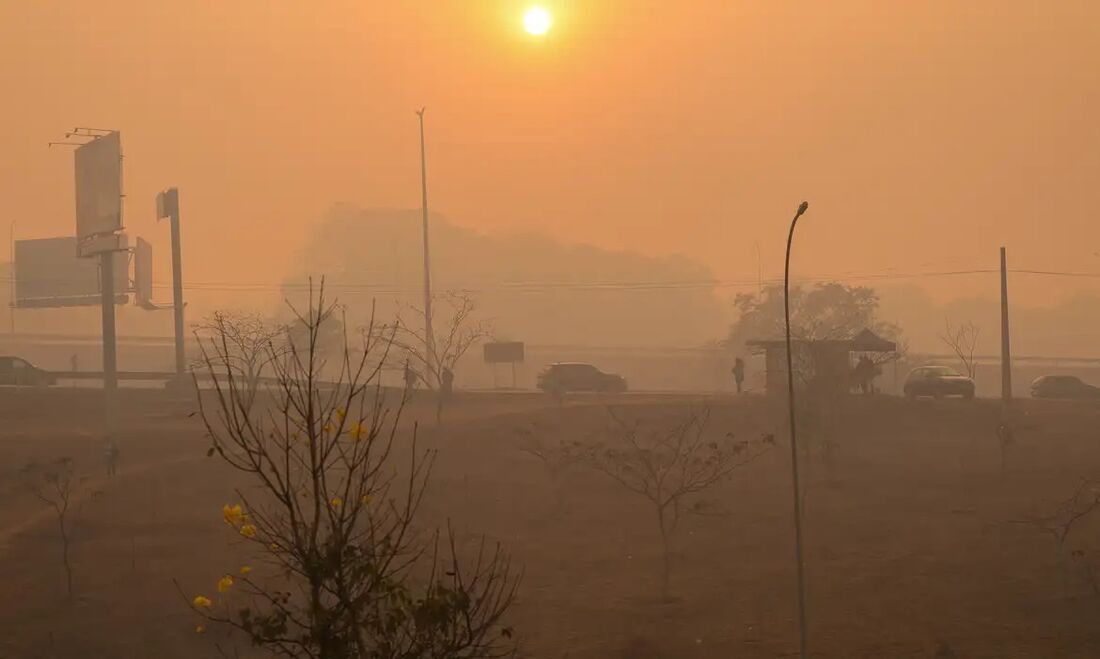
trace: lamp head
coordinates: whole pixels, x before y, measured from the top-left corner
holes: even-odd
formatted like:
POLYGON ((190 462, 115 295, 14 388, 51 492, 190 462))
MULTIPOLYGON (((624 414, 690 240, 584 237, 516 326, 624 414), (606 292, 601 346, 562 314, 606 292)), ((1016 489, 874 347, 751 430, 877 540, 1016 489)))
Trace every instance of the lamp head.
POLYGON ((799 205, 796 216, 801 216, 807 211, 808 207, 808 202, 804 201, 799 205))

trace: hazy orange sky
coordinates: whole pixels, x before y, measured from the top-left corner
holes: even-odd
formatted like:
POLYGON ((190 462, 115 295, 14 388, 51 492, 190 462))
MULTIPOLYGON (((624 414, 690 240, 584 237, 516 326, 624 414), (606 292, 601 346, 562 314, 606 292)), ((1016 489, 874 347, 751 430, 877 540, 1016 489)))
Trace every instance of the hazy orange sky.
MULTIPOLYGON (((1014 267, 1100 272, 1100 223, 1094 220, 1093 199, 1100 166, 1100 3, 1015 1, 894 3, 846 0, 812 3, 734 0, 675 2, 650 0, 544 1, 557 20, 549 35, 536 39, 522 33, 520 16, 530 2, 462 1, 146 0, 0 0, 0 234, 15 219, 19 238, 72 233, 72 153, 45 145, 74 126, 118 128, 124 137, 128 230, 152 239, 166 269, 167 229, 153 224, 153 196, 169 184, 181 188, 188 281, 277 282, 301 239, 334 201, 401 208, 420 205, 415 107, 427 106, 432 207, 460 224, 488 231, 538 231, 563 239, 659 254, 678 252, 707 263, 723 279, 754 278, 758 242, 767 276, 779 273, 788 216, 803 198, 812 204, 797 253, 801 273, 906 272, 996 267, 998 245, 1008 246, 1014 267)), ((1100 280, 1021 278, 1014 286, 1020 300, 1037 304, 1079 288, 1100 287, 1100 280)), ((939 297, 988 289, 973 278, 921 281, 939 297)))

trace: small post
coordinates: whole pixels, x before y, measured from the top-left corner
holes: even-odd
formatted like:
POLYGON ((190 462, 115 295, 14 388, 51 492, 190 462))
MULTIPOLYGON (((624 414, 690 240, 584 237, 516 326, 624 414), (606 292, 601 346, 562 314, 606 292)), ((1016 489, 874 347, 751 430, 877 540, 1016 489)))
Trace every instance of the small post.
POLYGON ((1012 400, 1012 388, 1009 321, 1007 275, 1006 248, 1000 247, 1000 256, 1001 298, 1001 343, 1002 401, 1005 408, 1010 407, 1012 400))

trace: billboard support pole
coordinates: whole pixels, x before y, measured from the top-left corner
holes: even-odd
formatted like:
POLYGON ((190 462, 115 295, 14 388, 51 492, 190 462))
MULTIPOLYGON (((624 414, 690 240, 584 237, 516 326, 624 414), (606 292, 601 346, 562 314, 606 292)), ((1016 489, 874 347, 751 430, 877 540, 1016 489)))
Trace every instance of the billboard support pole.
POLYGON ((103 367, 103 380, 105 399, 105 408, 108 428, 113 429, 115 406, 115 396, 117 388, 117 356, 116 345, 114 259, 115 255, 113 251, 105 251, 100 254, 101 266, 102 325, 103 367))
POLYGON ((170 192, 174 202, 171 206, 170 224, 173 272, 173 291, 176 375, 183 376, 185 369, 184 330, 184 310, 182 276, 180 225, 178 198, 178 193, 174 187, 170 192))
POLYGON ((157 220, 168 218, 170 223, 173 277, 173 299, 174 319, 175 359, 176 375, 182 377, 186 370, 184 342, 184 309, 182 275, 179 199, 178 189, 173 187, 158 193, 156 198, 157 214, 157 220))

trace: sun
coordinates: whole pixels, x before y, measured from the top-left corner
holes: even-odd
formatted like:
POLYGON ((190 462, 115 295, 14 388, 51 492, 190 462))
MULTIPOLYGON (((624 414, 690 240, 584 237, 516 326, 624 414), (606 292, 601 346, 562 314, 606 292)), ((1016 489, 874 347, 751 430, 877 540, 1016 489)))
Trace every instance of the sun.
POLYGON ((523 22, 525 31, 531 35, 540 36, 546 34, 552 26, 553 18, 549 11, 543 7, 537 6, 533 6, 526 10, 523 16, 523 22))

